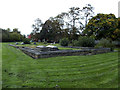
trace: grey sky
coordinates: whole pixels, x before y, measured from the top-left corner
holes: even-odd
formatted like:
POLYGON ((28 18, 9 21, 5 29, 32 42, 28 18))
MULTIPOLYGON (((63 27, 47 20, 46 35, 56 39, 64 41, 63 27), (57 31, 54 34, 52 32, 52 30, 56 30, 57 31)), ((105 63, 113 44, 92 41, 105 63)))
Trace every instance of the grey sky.
POLYGON ((117 18, 118 16, 118 1, 120 0, 0 0, 0 13, 1 11, 0 18, 0 28, 5 28, 3 29, 9 28, 13 29, 14 28, 18 28, 21 33, 26 35, 31 33, 32 32, 32 28, 31 27, 34 22, 34 21, 36 18, 40 18, 44 23, 48 18, 53 16, 53 17, 61 13, 62 12, 66 12, 68 11, 70 7, 77 6, 81 8, 87 4, 91 4, 95 9, 94 8, 95 16, 98 13, 102 13, 107 14, 112 13, 116 15, 117 18))

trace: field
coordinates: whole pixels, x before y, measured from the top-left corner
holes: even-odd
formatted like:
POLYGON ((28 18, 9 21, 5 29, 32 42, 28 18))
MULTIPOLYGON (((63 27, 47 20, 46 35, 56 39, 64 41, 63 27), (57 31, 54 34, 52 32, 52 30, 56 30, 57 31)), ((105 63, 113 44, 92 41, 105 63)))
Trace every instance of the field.
POLYGON ((114 52, 103 54, 94 55, 88 56, 67 56, 47 58, 36 59, 32 59, 32 58, 23 53, 18 49, 8 46, 8 43, 3 43, 2 46, 2 87, 5 88, 53 88, 57 85, 61 88, 118 88, 118 52, 114 52))

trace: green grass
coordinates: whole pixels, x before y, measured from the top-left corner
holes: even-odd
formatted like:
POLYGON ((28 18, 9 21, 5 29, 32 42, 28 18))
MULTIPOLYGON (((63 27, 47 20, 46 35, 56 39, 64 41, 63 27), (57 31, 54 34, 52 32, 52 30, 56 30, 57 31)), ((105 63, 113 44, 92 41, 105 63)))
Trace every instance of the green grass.
POLYGON ((64 56, 48 58, 34 59, 33 59, 20 51, 21 50, 8 46, 8 43, 3 43, 2 46, 2 74, 3 88, 32 88, 30 87, 39 88, 52 88, 59 84, 60 88, 117 88, 118 86, 118 52, 114 52, 103 54, 94 55, 88 56, 64 56))

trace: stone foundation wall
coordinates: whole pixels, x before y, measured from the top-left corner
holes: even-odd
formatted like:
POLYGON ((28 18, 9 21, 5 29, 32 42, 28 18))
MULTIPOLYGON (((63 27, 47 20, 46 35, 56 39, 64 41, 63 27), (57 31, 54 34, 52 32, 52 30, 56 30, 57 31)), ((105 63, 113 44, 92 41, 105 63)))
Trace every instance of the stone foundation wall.
POLYGON ((33 48, 35 49, 31 48, 25 47, 20 47, 13 45, 9 45, 14 47, 17 48, 18 48, 26 54, 30 56, 35 59, 42 58, 54 57, 59 56, 70 56, 79 55, 77 56, 82 55, 93 55, 103 53, 111 52, 110 48, 100 48, 96 49, 92 48, 88 49, 90 48, 86 48, 81 50, 64 50, 50 51, 42 51, 38 48, 33 48))

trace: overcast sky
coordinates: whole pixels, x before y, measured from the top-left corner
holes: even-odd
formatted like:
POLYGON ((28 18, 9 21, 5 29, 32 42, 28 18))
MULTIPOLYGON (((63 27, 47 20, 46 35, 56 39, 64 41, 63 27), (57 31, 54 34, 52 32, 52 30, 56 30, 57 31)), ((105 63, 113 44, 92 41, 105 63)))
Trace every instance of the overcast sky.
POLYGON ((70 9, 69 8, 74 6, 75 7, 77 6, 81 8, 87 4, 91 4, 95 9, 94 8, 95 16, 98 13, 110 14, 111 13, 115 14, 116 17, 118 17, 118 1, 120 0, 0 0, 0 28, 6 29, 8 28, 12 29, 14 28, 18 28, 19 31, 21 31, 21 33, 26 35, 31 33, 32 31, 32 27, 31 27, 34 22, 35 19, 38 18, 40 18, 44 23, 50 17, 54 17, 62 12, 66 12, 70 9))

